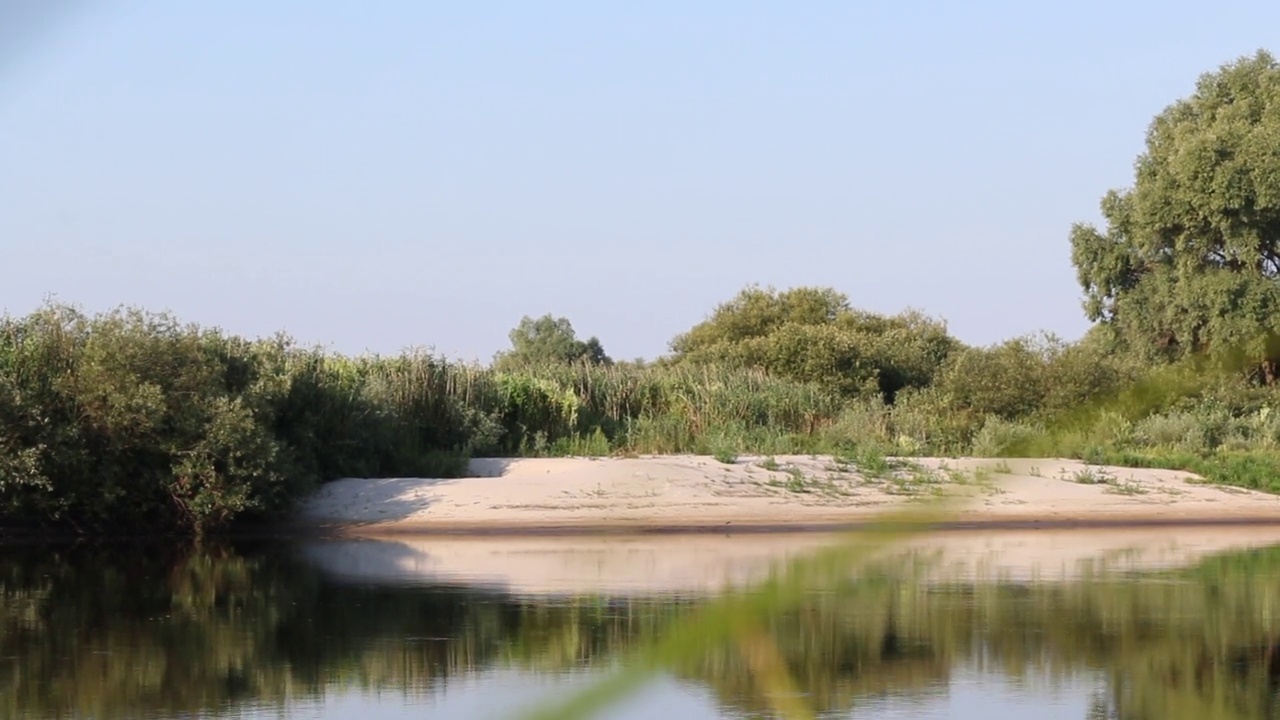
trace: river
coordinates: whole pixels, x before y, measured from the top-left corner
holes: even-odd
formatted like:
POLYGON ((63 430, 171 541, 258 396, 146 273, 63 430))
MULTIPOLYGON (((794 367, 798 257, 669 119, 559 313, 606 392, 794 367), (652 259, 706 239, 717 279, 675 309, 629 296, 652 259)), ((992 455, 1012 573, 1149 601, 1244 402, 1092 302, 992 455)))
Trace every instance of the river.
POLYGON ((0 715, 4 718, 154 718, 185 717, 523 720, 527 718, 929 718, 1214 719, 1278 717, 1280 703, 1280 528, 1213 527, 851 535, 781 534, 581 537, 412 537, 240 540, 189 548, 174 543, 22 544, 0 546, 0 715))

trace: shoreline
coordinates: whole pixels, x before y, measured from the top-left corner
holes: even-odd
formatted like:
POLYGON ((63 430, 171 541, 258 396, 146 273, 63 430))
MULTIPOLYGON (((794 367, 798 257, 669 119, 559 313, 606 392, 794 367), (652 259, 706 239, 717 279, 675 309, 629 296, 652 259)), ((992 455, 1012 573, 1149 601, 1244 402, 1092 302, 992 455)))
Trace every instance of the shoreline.
MULTIPOLYGON (((884 520, 867 519, 862 521, 743 523, 714 523, 691 521, 687 523, 650 523, 639 521, 616 521, 608 523, 539 523, 494 525, 480 522, 435 522, 345 523, 322 525, 300 523, 289 528, 292 532, 282 533, 288 537, 410 537, 442 536, 511 537, 687 535, 739 535, 822 534, 868 531, 887 526, 884 520)), ((1280 526, 1280 516, 1258 516, 1204 517, 1145 517, 1024 519, 986 518, 946 521, 892 521, 892 528, 906 528, 913 532, 946 532, 951 533, 1026 530, 1058 530, 1237 527, 1265 527, 1280 526)), ((242 533, 234 536, 257 535, 261 533, 242 533)))
POLYGON ((775 459, 743 458, 727 464, 705 456, 682 455, 629 458, 484 458, 471 461, 470 477, 453 479, 411 478, 340 480, 322 487, 287 525, 290 531, 304 534, 342 536, 478 535, 483 536, 734 534, 864 531, 886 524, 929 531, 1139 528, 1143 527, 1280 525, 1280 496, 1208 483, 1187 472, 1092 465, 1058 458, 1024 459, 917 458, 894 460, 895 469, 872 474, 822 456, 781 456, 775 459))

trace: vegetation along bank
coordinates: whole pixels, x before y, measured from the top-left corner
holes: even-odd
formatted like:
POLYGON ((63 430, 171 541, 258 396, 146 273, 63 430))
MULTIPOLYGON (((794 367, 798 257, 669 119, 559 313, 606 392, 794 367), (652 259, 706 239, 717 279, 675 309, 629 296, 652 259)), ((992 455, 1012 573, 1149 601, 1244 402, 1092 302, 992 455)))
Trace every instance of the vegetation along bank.
POLYGON ((1068 234, 1092 329, 1076 343, 1039 335, 976 348, 952 338, 942 320, 914 310, 887 316, 857 310, 834 288, 747 288, 670 343, 670 355, 651 362, 613 362, 598 339, 579 340, 565 318, 527 318, 511 333, 512 347, 488 365, 461 364, 419 351, 391 357, 348 357, 298 345, 284 336, 251 340, 133 308, 92 316, 56 303, 0 320, 0 525, 12 528, 48 527, 89 533, 163 529, 197 533, 277 517, 325 481, 348 477, 459 475, 473 456, 704 453, 727 459, 740 454, 825 453, 872 458, 890 455, 1073 457, 1096 463, 1189 470, 1217 482, 1270 491, 1280 490, 1280 156, 1280 64, 1261 51, 1202 76, 1193 94, 1169 106, 1153 121, 1130 188, 1103 197, 1104 228, 1078 224, 1068 234))

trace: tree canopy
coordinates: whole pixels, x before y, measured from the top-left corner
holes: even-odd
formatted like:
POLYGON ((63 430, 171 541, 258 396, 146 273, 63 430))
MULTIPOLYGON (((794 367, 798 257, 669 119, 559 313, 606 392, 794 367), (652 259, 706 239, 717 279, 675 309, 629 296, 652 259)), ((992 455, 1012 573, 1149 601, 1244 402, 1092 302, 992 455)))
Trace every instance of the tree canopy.
POLYGON ((583 341, 578 339, 570 321, 566 318, 546 314, 538 318, 524 316, 518 326, 509 332, 512 350, 499 353, 495 359, 495 367, 502 369, 544 364, 567 363, 611 364, 612 360, 607 356, 601 343, 595 336, 583 341))
POLYGON ((1280 330, 1280 65, 1272 55, 1261 50, 1200 77, 1193 95, 1172 104, 1157 116, 1148 129, 1145 151, 1137 158, 1133 187, 1107 192, 1101 203, 1106 229, 1079 222, 1071 230, 1072 258, 1085 293, 1085 309, 1089 319, 1111 325, 1119 342, 1139 352, 1175 358, 1190 352, 1240 351, 1261 362, 1268 381, 1273 380, 1280 353, 1274 340, 1280 330))
POLYGON ((830 288, 800 287, 784 291, 750 286, 729 301, 718 306, 707 320, 675 338, 670 345, 678 360, 760 368, 785 377, 821 384, 848 396, 879 393, 889 402, 901 388, 927 386, 948 354, 958 346, 942 322, 911 310, 890 317, 853 309, 845 295, 830 288))

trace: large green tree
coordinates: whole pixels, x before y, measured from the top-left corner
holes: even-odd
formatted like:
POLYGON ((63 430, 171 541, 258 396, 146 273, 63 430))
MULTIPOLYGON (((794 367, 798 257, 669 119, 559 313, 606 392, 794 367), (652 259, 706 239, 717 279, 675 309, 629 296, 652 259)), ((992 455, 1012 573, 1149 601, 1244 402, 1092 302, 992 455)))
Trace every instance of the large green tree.
POLYGON ((1119 343, 1140 353, 1175 358, 1191 353, 1244 353, 1266 382, 1275 382, 1280 351, 1275 340, 1280 332, 1280 65, 1271 54, 1261 51, 1201 76, 1193 94, 1167 107, 1151 122, 1131 189, 1109 191, 1101 202, 1106 229, 1078 222, 1071 231, 1072 257, 1085 293, 1085 309, 1090 319, 1108 325, 1119 343))
POLYGON ((499 353, 495 359, 495 367, 502 369, 544 364, 585 362, 592 364, 611 364, 612 360, 607 356, 601 343, 595 336, 584 341, 578 339, 570 321, 566 318, 546 314, 538 318, 524 316, 518 326, 508 334, 512 345, 511 350, 499 353))
POLYGON ((899 389, 927 386, 948 354, 958 346, 941 321, 910 311, 889 317, 853 309, 845 295, 829 288, 800 287, 783 291, 752 286, 716 308, 709 318, 672 340, 671 347, 678 361, 715 363, 722 365, 759 368, 784 377, 817 383, 847 396, 879 393, 890 403, 899 389))

